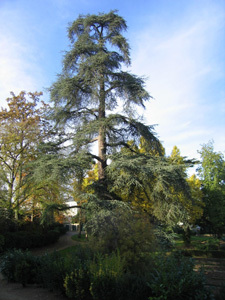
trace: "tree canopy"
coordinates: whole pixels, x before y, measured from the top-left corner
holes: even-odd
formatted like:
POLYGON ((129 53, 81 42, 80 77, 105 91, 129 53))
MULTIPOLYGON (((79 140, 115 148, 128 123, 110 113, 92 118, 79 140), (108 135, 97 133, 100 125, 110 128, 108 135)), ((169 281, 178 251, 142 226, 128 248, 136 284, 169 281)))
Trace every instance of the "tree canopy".
POLYGON ((204 226, 209 230, 216 234, 221 235, 225 228, 225 163, 223 154, 219 152, 214 151, 213 141, 209 141, 207 144, 202 145, 202 149, 199 151, 201 158, 201 163, 198 170, 199 175, 202 182, 202 190, 204 195, 203 199, 205 204, 203 219, 204 226))
POLYGON ((153 127, 142 124, 135 116, 135 106, 140 106, 144 107, 144 102, 150 99, 150 96, 144 87, 144 79, 122 70, 122 65, 130 65, 129 45, 122 33, 127 27, 125 20, 116 13, 116 11, 111 11, 110 13, 104 14, 80 16, 72 23, 68 29, 68 34, 71 44, 71 49, 66 53, 63 63, 63 69, 57 80, 50 89, 51 93, 51 98, 54 104, 54 118, 60 128, 62 124, 73 135, 74 154, 84 150, 90 157, 98 161, 98 177, 100 181, 106 182, 106 171, 108 155, 123 146, 130 148, 128 141, 131 137, 138 143, 141 136, 145 138, 148 144, 154 144, 156 148, 159 142, 153 132, 153 127), (98 154, 93 153, 91 145, 96 141, 98 144, 98 154), (115 111, 122 102, 122 114, 115 111))
POLYGON ((1 201, 7 209, 9 209, 15 212, 16 218, 18 218, 19 209, 22 203, 28 199, 32 192, 32 185, 28 176, 30 172, 29 163, 35 159, 37 146, 45 137, 45 124, 43 114, 44 106, 38 108, 37 106, 41 93, 28 93, 22 92, 17 96, 13 93, 11 93, 12 97, 7 99, 8 105, 8 109, 1 109, 0 114, 0 166, 0 172, 1 180, 4 184, 5 189, 5 193, 1 193, 1 201))

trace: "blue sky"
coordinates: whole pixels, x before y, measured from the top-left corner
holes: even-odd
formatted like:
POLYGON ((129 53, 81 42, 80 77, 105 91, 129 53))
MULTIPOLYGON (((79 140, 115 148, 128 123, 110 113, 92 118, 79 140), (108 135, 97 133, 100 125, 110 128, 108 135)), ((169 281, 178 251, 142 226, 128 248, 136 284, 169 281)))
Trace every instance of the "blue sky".
POLYGON ((0 0, 0 106, 6 106, 5 99, 10 96, 10 91, 17 93, 22 90, 29 91, 44 91, 43 100, 48 101, 49 96, 46 90, 56 79, 56 75, 61 72, 62 52, 69 49, 69 41, 67 37, 67 30, 68 24, 77 18, 79 14, 106 12, 116 8, 119 14, 127 20, 128 30, 125 34, 130 44, 132 65, 129 69, 132 73, 146 77, 146 88, 154 99, 147 104, 144 114, 146 125, 158 124, 155 129, 166 150, 168 156, 175 144, 181 151, 181 155, 191 158, 198 158, 197 150, 201 150, 201 145, 213 139, 216 151, 225 152, 225 24, 225 0, 120 0, 95 0, 0 0))

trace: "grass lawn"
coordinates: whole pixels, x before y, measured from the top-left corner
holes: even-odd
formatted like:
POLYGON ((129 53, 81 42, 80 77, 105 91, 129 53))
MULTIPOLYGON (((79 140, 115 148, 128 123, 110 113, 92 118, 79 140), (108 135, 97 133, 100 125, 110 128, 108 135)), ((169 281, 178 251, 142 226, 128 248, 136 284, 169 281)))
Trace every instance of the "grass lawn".
POLYGON ((175 241, 174 249, 177 250, 185 251, 185 253, 190 255, 194 257, 212 257, 225 258, 225 241, 223 240, 218 239, 212 236, 203 235, 199 236, 191 236, 191 244, 188 246, 186 246, 183 240, 181 235, 178 235, 177 239, 175 241))
MULTIPOLYGON (((216 238, 212 236, 208 236, 203 235, 199 236, 191 236, 191 243, 189 247, 188 248, 191 249, 200 250, 207 247, 207 246, 210 248, 215 248, 211 250, 218 250, 219 248, 220 241, 216 238)), ((178 235, 178 237, 175 241, 175 248, 180 249, 185 249, 188 247, 186 247, 181 235, 178 235)))
POLYGON ((63 256, 73 256, 75 252, 76 253, 78 252, 76 251, 81 251, 78 249, 82 249, 83 244, 84 245, 86 245, 88 244, 88 240, 86 239, 85 234, 81 234, 81 237, 77 236, 79 235, 74 235, 70 238, 78 243, 75 244, 77 245, 71 246, 69 247, 59 251, 63 256))
POLYGON ((87 242, 87 240, 85 234, 81 234, 80 238, 78 235, 78 234, 76 234, 71 237, 72 239, 73 240, 79 242, 87 242))
POLYGON ((71 246, 62 250, 59 250, 59 252, 62 256, 66 257, 67 256, 73 256, 73 253, 77 251, 76 250, 77 246, 71 246))

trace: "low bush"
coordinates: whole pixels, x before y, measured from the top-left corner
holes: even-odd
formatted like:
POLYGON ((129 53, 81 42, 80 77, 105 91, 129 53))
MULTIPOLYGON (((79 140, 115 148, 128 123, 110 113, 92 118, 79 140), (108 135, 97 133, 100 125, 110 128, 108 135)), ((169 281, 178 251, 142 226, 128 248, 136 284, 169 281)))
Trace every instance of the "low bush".
POLYGON ((17 282, 22 283, 23 287, 24 286, 29 283, 35 283, 36 281, 36 275, 38 274, 40 265, 40 260, 39 258, 34 256, 29 252, 28 251, 24 252, 20 250, 15 249, 13 250, 7 251, 1 258, 0 267, 0 271, 6 279, 10 282, 17 282))
POLYGON ((104 255, 98 254, 95 259, 90 266, 91 278, 91 284, 90 289, 92 296, 94 300, 102 300, 100 299, 111 300, 117 298, 118 294, 118 286, 124 273, 124 266, 125 268, 124 260, 118 252, 110 255, 104 255))
POLYGON ((39 270, 38 283, 41 283, 43 287, 53 290, 57 289, 68 295, 72 295, 75 293, 81 296, 83 292, 82 293, 83 285, 87 288, 87 285, 84 280, 84 279, 88 281, 88 276, 86 279, 82 276, 87 273, 86 271, 88 268, 89 262, 93 256, 92 250, 87 247, 83 247, 80 245, 76 245, 76 247, 72 247, 67 249, 42 256, 41 258, 39 270), (77 286, 76 292, 72 289, 77 286))
POLYGON ((49 228, 52 230, 57 230, 60 234, 61 235, 65 234, 68 230, 69 229, 65 226, 63 225, 65 224, 55 223, 49 228))
POLYGON ((94 257, 94 254, 93 249, 86 245, 77 244, 77 245, 69 247, 65 249, 59 251, 59 253, 65 257, 68 264, 71 264, 71 260, 76 262, 77 263, 81 263, 79 262, 85 263, 88 261, 92 261, 94 257))
POLYGON ((94 300, 103 300, 101 299, 108 300, 113 300, 118 297, 116 296, 118 295, 117 290, 118 282, 118 278, 108 274, 99 274, 94 278, 93 278, 90 289, 91 293, 92 296, 94 300))
POLYGON ((214 258, 225 258, 225 251, 217 250, 200 250, 190 249, 186 249, 181 251, 180 251, 184 256, 189 257, 197 257, 214 258))
POLYGON ((4 236, 0 234, 0 253, 2 253, 4 249, 5 241, 5 240, 4 236))
POLYGON ((128 300, 126 299, 133 300, 148 299, 149 295, 151 295, 151 290, 149 286, 148 285, 148 279, 146 278, 146 274, 141 275, 139 274, 124 273, 120 280, 117 284, 117 300, 128 300))
POLYGON ((141 299, 158 300, 203 300, 207 300, 211 299, 210 293, 205 289, 203 273, 198 273, 193 271, 194 263, 192 258, 184 257, 179 253, 174 253, 170 255, 152 254, 152 262, 147 265, 152 265, 147 272, 139 273, 134 270, 134 272, 129 271, 130 265, 127 269, 126 261, 118 251, 109 255, 105 254, 97 254, 93 259, 93 253, 86 247, 79 246, 63 252, 57 252, 39 257, 35 257, 28 252, 23 252, 20 250, 11 250, 4 254, 1 259, 0 270, 5 277, 10 281, 14 281, 19 282, 25 285, 29 283, 37 283, 50 290, 59 290, 71 299, 78 300, 137 300, 141 299))
POLYGON ((57 252, 53 252, 55 253, 47 254, 41 257, 39 270, 38 271, 37 283, 41 284, 43 287, 48 289, 52 291, 55 290, 59 290, 63 292, 64 292, 64 279, 68 271, 66 267, 65 261, 64 257, 57 252))
POLYGON ((59 238, 60 234, 57 230, 52 230, 45 233, 35 232, 20 231, 16 232, 8 232, 4 234, 5 243, 4 244, 4 250, 17 248, 18 249, 22 249, 24 250, 33 248, 37 247, 41 247, 50 244, 55 243, 59 238))
POLYGON ((175 300, 191 300, 212 299, 210 293, 205 287, 205 283, 203 273, 198 273, 193 270, 194 266, 194 262, 192 258, 183 257, 180 253, 175 253, 169 256, 161 256, 156 257, 155 262, 155 270, 151 274, 150 278, 149 287, 151 288, 152 294, 149 300, 175 300))
MULTIPOLYGON (((66 275, 64 283, 65 292, 68 298, 76 300, 88 299, 100 300, 104 299, 105 300, 115 299, 120 300, 132 300, 147 299, 150 294, 150 289, 147 283, 145 276, 140 276, 140 274, 132 274, 126 270, 126 260, 121 256, 119 252, 115 252, 109 255, 105 254, 96 254, 92 260, 82 257, 83 260, 76 260, 72 271, 66 275)), ((70 251, 66 251, 64 254, 68 255, 72 254, 73 249, 70 249, 70 251)), ((78 258, 79 252, 75 255, 74 251, 73 259, 78 258)))
POLYGON ((51 230, 47 232, 44 235, 43 233, 44 239, 44 241, 45 245, 52 244, 58 241, 58 240, 60 236, 60 232, 56 229, 55 230, 51 230))
POLYGON ((109 254, 114 252, 118 249, 125 260, 127 268, 131 271, 143 272, 146 267, 146 262, 145 258, 150 252, 155 250, 158 244, 154 234, 154 229, 149 220, 149 217, 144 214, 134 213, 124 207, 120 209, 116 208, 112 211, 104 210, 100 210, 93 219, 89 220, 86 224, 86 228, 88 233, 88 238, 90 246, 95 250, 93 251, 109 254))
POLYGON ((212 250, 219 250, 220 246, 220 240, 218 239, 209 239, 205 241, 200 243, 195 247, 199 250, 211 251, 212 250))
POLYGON ((72 239, 72 240, 80 242, 87 242, 88 241, 86 235, 87 234, 82 234, 80 235, 76 234, 71 237, 72 239))
POLYGON ((90 291, 90 273, 87 267, 87 266, 81 264, 81 265, 77 266, 71 273, 66 275, 64 282, 65 293, 68 298, 76 300, 91 300, 92 298, 90 291))

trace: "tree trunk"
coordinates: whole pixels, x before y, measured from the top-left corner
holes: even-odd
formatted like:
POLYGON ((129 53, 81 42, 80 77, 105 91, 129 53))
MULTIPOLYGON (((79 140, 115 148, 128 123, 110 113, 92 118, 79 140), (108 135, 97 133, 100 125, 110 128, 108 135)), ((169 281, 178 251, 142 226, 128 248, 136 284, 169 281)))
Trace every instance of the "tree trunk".
POLYGON ((16 208, 15 209, 15 220, 18 221, 19 219, 19 211, 18 207, 16 208))
MULTIPOLYGON (((103 124, 101 124, 99 129, 98 146, 98 155, 100 159, 100 160, 98 163, 98 178, 100 181, 104 181, 106 177, 105 171, 106 165, 107 167, 106 154, 106 140, 105 125, 103 124)), ((105 116, 105 96, 104 83, 104 79, 102 79, 100 85, 100 94, 99 113, 99 121, 100 121, 104 122, 105 116)))
POLYGON ((80 207, 79 214, 79 228, 78 226, 79 230, 78 233, 78 237, 81 238, 82 226, 82 210, 80 207))

